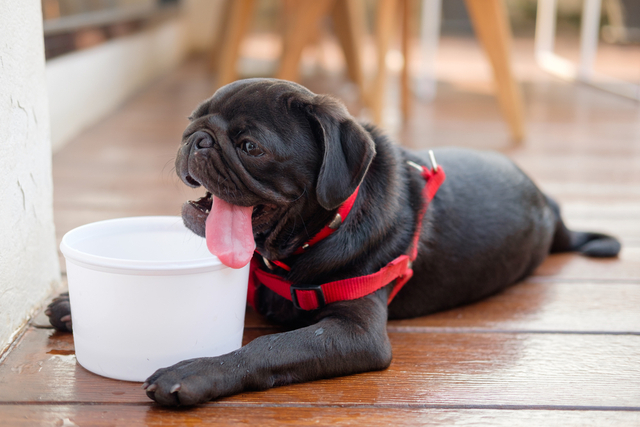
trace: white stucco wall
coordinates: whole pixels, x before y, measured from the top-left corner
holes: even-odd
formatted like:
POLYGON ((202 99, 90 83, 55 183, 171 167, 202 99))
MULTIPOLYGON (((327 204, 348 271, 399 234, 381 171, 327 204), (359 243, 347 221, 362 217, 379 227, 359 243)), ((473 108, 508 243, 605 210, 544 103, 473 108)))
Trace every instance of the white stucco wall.
POLYGON ((45 79, 45 67, 40 0, 0 1, 0 353, 11 341, 15 335, 58 283, 60 278, 54 231, 52 201, 51 152, 49 130, 49 118, 45 79))

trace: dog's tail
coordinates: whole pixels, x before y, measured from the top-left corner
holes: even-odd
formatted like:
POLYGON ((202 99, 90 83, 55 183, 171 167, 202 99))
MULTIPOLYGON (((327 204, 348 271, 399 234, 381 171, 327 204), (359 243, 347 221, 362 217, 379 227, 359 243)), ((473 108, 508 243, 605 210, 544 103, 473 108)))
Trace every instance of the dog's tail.
POLYGON ((562 221, 558 204, 553 200, 547 197, 549 204, 556 215, 556 227, 550 253, 565 252, 578 252, 586 256, 593 257, 614 257, 618 255, 621 249, 621 244, 617 238, 604 234, 592 232, 582 232, 569 230, 562 221))
POLYGON ((621 249, 621 244, 616 238, 605 234, 590 232, 580 232, 568 230, 565 226, 565 230, 562 234, 568 233, 568 236, 558 239, 558 229, 556 232, 550 253, 559 252, 576 251, 586 256, 593 257, 614 257, 618 255, 621 249))

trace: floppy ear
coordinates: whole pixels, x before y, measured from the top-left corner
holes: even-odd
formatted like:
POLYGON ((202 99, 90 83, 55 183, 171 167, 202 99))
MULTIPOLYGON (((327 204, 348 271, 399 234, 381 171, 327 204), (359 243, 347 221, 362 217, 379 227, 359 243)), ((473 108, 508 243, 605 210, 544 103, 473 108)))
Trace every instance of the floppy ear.
POLYGON ((319 173, 316 186, 316 192, 318 201, 322 207, 328 210, 333 210, 342 204, 355 190, 362 181, 375 154, 375 145, 369 133, 360 125, 356 122, 341 103, 327 96, 317 94, 307 107, 311 125, 317 141, 323 146, 323 160, 319 173))

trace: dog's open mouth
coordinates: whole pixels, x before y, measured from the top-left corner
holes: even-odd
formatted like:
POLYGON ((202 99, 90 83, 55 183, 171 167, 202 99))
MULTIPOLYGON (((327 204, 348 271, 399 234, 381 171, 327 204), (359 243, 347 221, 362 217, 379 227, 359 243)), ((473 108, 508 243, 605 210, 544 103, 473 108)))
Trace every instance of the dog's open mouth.
MULTIPOLYGON (((196 200, 190 200, 183 205, 182 216, 186 226, 196 234, 205 238, 206 221, 211 211, 213 202, 213 197, 211 192, 207 191, 204 196, 196 200)), ((264 234, 269 232, 274 225, 273 217, 277 212, 277 206, 270 204, 260 204, 253 207, 251 220, 254 233, 264 234)))
POLYGON ((212 194, 208 191, 205 196, 199 199, 188 202, 191 206, 205 214, 208 215, 212 207, 212 194))
POLYGON ((186 226, 201 237, 205 237, 210 252, 218 257, 223 264, 233 268, 240 268, 244 266, 250 261, 256 246, 253 234, 272 227, 270 223, 276 215, 276 206, 263 204, 245 207, 228 202, 215 196, 211 192, 207 192, 204 197, 184 203, 182 214, 186 226))
MULTIPOLYGON (((207 191, 204 196, 196 200, 191 200, 187 202, 191 207, 198 211, 200 219, 204 222, 211 210, 213 201, 212 193, 207 191)), ((259 226, 264 224, 266 219, 278 208, 274 205, 266 204, 260 204, 253 207, 252 222, 254 226, 259 226)))

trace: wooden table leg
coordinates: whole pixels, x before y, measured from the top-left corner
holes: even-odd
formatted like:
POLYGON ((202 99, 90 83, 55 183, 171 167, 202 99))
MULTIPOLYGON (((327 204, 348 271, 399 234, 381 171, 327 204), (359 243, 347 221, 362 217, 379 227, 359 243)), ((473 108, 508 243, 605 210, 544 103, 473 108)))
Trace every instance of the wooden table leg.
POLYGON ((401 73, 401 108, 403 120, 407 120, 410 116, 412 104, 412 94, 411 85, 410 64, 411 48, 410 48, 413 25, 412 15, 414 2, 410 0, 401 0, 402 16, 402 20, 401 25, 402 29, 401 40, 401 47, 404 61, 401 73))
POLYGON ((276 75, 276 78, 295 81, 298 78, 300 58, 303 50, 315 32, 322 17, 328 14, 336 0, 315 0, 311 1, 303 0, 297 6, 290 26, 289 26, 285 42, 279 70, 276 75))
POLYGON ((217 12, 221 14, 221 19, 216 19, 217 24, 214 30, 215 32, 214 42, 209 52, 209 57, 208 64, 209 70, 213 73, 217 73, 221 65, 221 54, 224 44, 225 36, 229 26, 228 21, 232 5, 232 0, 224 0, 223 4, 217 12))
POLYGON ((377 70, 368 95, 368 100, 367 104, 370 106, 374 122, 381 125, 382 119, 382 112, 386 89, 387 72, 386 61, 386 57, 394 31, 397 17, 398 5, 398 0, 378 0, 375 28, 375 34, 377 50, 377 70))
POLYGON ((365 12, 362 0, 340 0, 335 2, 332 16, 334 21, 336 34, 341 44, 344 54, 349 78, 358 86, 361 96, 364 96, 365 92, 364 74, 362 64, 363 35, 365 34, 365 27, 364 18, 365 12))
POLYGON ((243 38, 246 33, 248 26, 252 18, 255 4, 255 0, 231 0, 230 8, 226 24, 226 29, 223 40, 218 41, 221 45, 219 68, 215 87, 217 88, 232 82, 237 79, 237 73, 236 69, 239 56, 240 45, 243 38))
POLYGON ((511 35, 506 8, 503 0, 465 0, 467 7, 475 32, 492 64, 496 83, 498 100, 503 113, 509 125, 513 139, 519 142, 524 138, 525 134, 523 103, 521 92, 512 72, 510 51, 511 45, 511 35))

